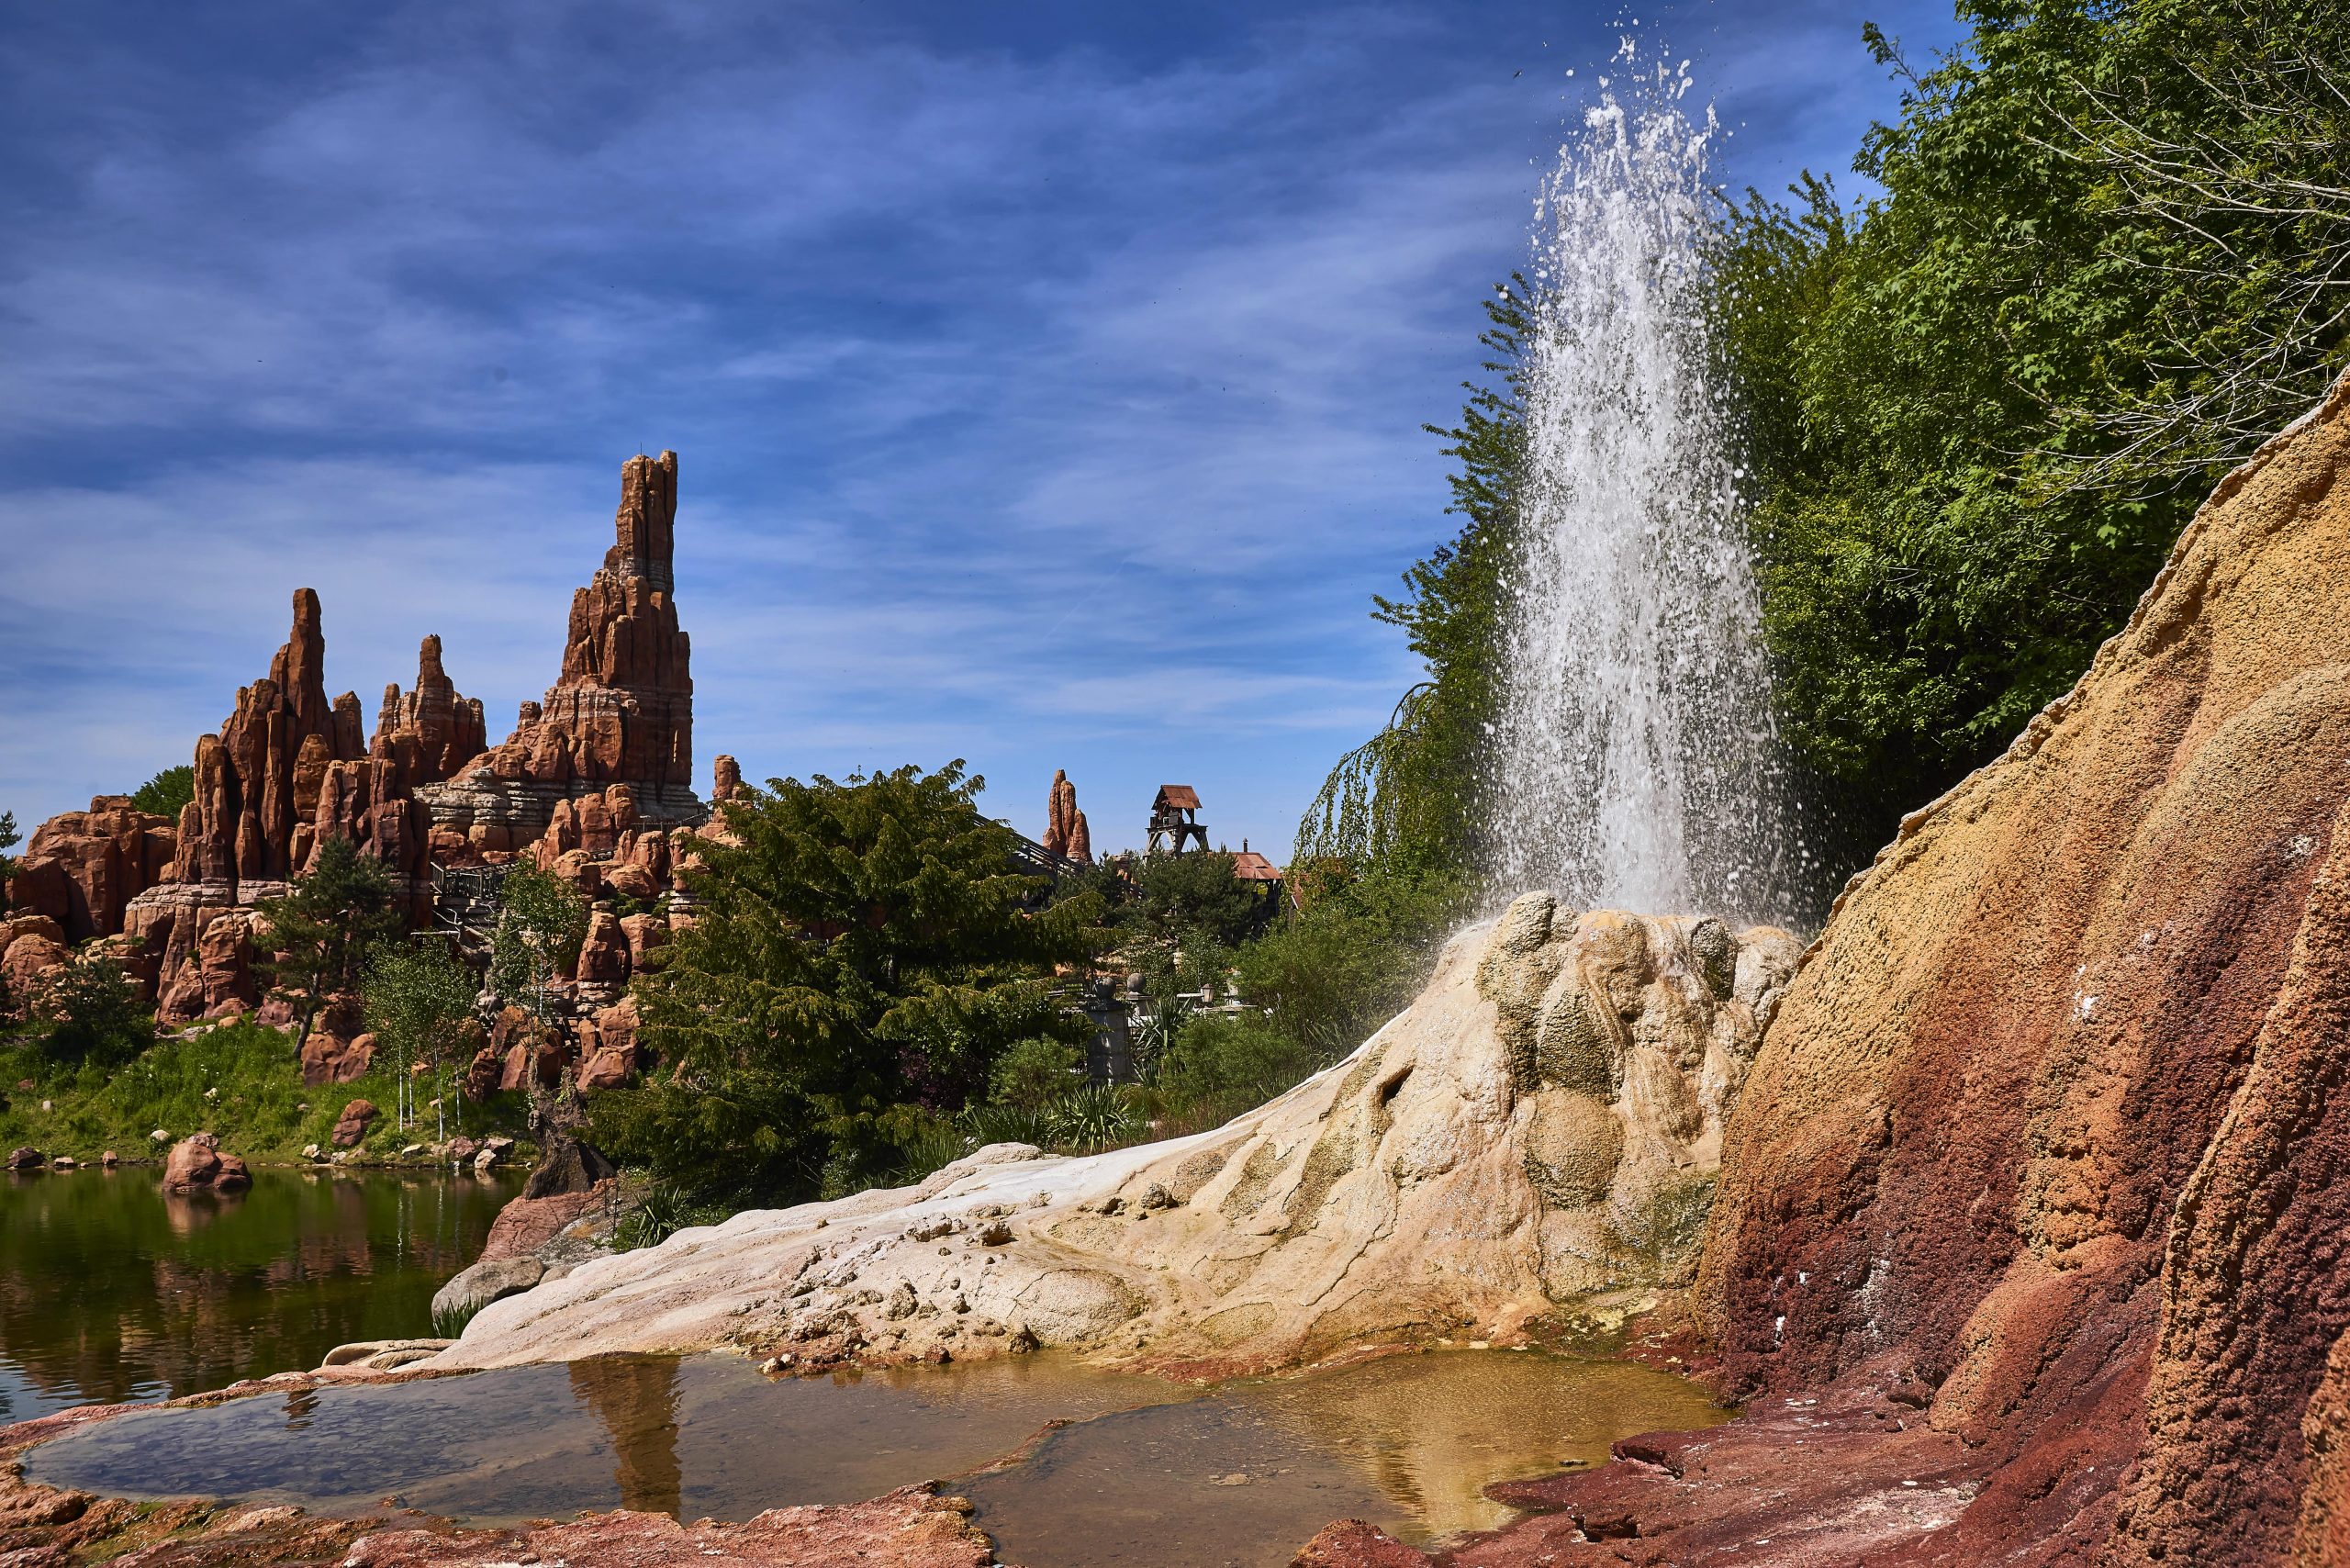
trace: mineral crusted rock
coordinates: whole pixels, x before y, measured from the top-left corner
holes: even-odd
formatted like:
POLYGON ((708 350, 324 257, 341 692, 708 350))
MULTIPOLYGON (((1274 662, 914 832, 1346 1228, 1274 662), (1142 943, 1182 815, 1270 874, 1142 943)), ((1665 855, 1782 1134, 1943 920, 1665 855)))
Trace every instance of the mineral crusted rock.
POLYGON ((2208 1568, 2350 1562, 2344 1452, 2346 1304, 2340 1246, 2350 1211, 2350 379, 2218 487, 2131 620, 2071 692, 2034 720, 2004 756, 1918 813, 1847 892, 1780 1006, 1730 1128, 1695 1298, 1747 1417, 1700 1436, 1642 1439, 1615 1465, 1505 1492, 1546 1511, 1452 1559, 1464 1564, 1769 1563, 2190 1562, 2208 1568))
POLYGON ((1347 1060, 1220 1131, 1081 1159, 1047 1159, 1024 1145, 991 1146, 915 1187, 737 1217, 604 1260, 485 1311, 438 1365, 465 1365, 739 1343, 746 1332, 793 1340, 804 1360, 826 1350, 898 1360, 997 1353, 1017 1336, 1162 1367, 1228 1372, 1308 1360, 1353 1344, 1465 1327, 1506 1341, 1533 1319, 1573 1313, 1604 1322, 1688 1277, 1714 1148, 1798 944, 1767 927, 1733 935, 1717 922, 1562 913, 1543 894, 1454 940, 1421 998, 1347 1060), (884 1309, 901 1285, 918 1306, 897 1319, 884 1309))
POLYGON ((94 799, 87 812, 65 812, 44 823, 33 832, 8 888, 9 906, 14 913, 44 914, 57 923, 68 943, 121 932, 125 909, 133 898, 169 875, 176 854, 176 833, 171 819, 134 809, 128 796, 103 796, 94 799))

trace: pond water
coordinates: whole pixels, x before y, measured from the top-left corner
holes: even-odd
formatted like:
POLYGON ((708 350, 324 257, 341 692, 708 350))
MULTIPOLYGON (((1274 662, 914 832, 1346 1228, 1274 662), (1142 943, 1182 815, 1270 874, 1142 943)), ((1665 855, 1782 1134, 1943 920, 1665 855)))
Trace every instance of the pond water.
POLYGON ((1500 1523, 1508 1514, 1481 1495, 1486 1484, 1602 1459, 1614 1438, 1650 1428, 1705 1426, 1724 1417, 1693 1384, 1647 1369, 1527 1352, 1460 1351, 1395 1357, 1305 1378, 1250 1380, 1202 1389, 1102 1372, 1052 1355, 817 1379, 769 1381, 735 1357, 610 1358, 375 1386, 331 1387, 121 1417, 41 1447, 27 1457, 33 1479, 132 1497, 202 1494, 352 1514, 389 1503, 486 1525, 622 1506, 693 1518, 743 1518, 779 1504, 857 1501, 920 1479, 944 1479, 972 1500, 1005 1557, 1034 1568, 1283 1563, 1329 1520, 1358 1516, 1419 1542, 1500 1523))
POLYGON ((476 1256, 498 1208, 519 1190, 521 1178, 259 1170, 244 1193, 165 1196, 152 1167, 0 1176, 0 1425, 87 1403, 160 1399, 288 1370, 314 1368, 327 1350, 344 1341, 427 1334, 432 1292, 476 1256))

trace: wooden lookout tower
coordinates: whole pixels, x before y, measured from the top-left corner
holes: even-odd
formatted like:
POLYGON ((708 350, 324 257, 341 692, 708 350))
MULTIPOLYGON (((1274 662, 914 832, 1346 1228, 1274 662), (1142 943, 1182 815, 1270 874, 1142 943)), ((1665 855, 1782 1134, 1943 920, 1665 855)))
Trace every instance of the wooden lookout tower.
POLYGON ((1189 785, 1169 784, 1160 786, 1154 799, 1149 822, 1147 854, 1155 855, 1164 850, 1182 854, 1189 843, 1204 852, 1208 846, 1207 829, 1195 819, 1201 803, 1195 790, 1189 785))

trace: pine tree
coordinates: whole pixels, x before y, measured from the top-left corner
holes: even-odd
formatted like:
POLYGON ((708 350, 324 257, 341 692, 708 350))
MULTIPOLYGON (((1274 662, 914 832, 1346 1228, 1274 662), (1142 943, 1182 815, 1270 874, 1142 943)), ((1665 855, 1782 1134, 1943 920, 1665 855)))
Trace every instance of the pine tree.
POLYGON ((0 913, 6 913, 9 907, 9 885, 17 868, 17 858, 6 853, 21 841, 13 811, 0 811, 0 913))
POLYGON ((337 836, 322 843, 308 870, 284 897, 260 901, 255 909, 267 924, 273 956, 256 964, 272 980, 274 993, 292 1002, 298 1012, 297 1045, 306 1043, 318 1010, 330 993, 356 991, 375 945, 401 932, 407 920, 391 877, 379 859, 361 854, 350 841, 337 836))

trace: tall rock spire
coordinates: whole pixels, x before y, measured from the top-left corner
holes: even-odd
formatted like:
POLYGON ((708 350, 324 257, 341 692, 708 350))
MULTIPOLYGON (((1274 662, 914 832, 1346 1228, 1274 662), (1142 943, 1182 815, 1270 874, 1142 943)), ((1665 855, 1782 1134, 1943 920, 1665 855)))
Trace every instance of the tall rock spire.
POLYGON ((647 823, 699 823, 708 813, 692 790, 690 640, 680 628, 673 593, 674 528, 678 464, 674 451, 655 457, 639 454, 624 464, 612 543, 590 582, 574 593, 559 677, 538 704, 526 703, 509 739, 469 761, 446 783, 423 787, 435 825, 480 843, 524 843, 550 823, 556 802, 625 784, 647 823))

